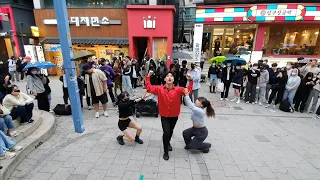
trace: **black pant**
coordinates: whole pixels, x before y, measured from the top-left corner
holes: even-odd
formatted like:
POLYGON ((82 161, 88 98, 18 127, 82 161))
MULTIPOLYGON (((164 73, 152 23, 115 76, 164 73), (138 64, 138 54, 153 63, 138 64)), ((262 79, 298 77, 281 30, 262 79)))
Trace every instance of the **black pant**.
MULTIPOLYGON (((63 96, 64 104, 68 104, 69 94, 68 93, 68 89, 63 87, 63 96)), ((81 94, 79 93, 80 98, 81 108, 83 108, 83 98, 81 94)))
POLYGON ((115 97, 113 93, 113 86, 108 86, 109 95, 113 103, 115 103, 115 97))
POLYGON ((269 97, 268 104, 272 104, 271 103, 275 96, 276 96, 275 105, 276 105, 280 102, 282 101, 283 96, 285 88, 274 88, 276 89, 272 89, 271 95, 269 97))
POLYGON ((43 110, 49 112, 50 107, 49 106, 48 94, 44 92, 42 93, 38 93, 36 97, 36 98, 38 102, 38 109, 43 110))
POLYGON ((256 88, 257 86, 256 84, 252 84, 249 82, 247 82, 245 96, 245 101, 247 102, 249 101, 250 103, 255 102, 256 96, 256 90, 257 92, 256 88), (250 100, 249 97, 249 93, 250 95, 250 100))
POLYGON ((32 103, 24 106, 19 106, 15 108, 13 108, 10 114, 12 117, 12 119, 15 119, 20 118, 22 124, 23 123, 28 122, 32 117, 33 116, 32 112, 33 114, 33 110, 34 104, 32 103))
POLYGON ((137 86, 137 82, 138 78, 131 78, 132 87, 135 89, 137 86))
POLYGON ((91 103, 91 99, 88 95, 87 86, 85 86, 86 94, 86 98, 87 106, 91 106, 92 104, 91 103))
POLYGON ((170 143, 170 141, 172 137, 174 128, 175 128, 176 123, 178 119, 178 117, 162 117, 161 115, 161 120, 163 132, 163 140, 164 152, 168 152, 168 147, 170 143))
POLYGON ((296 94, 295 99, 295 107, 294 105, 295 110, 299 111, 298 110, 299 110, 301 111, 299 112, 303 112, 305 108, 306 103, 309 95, 306 91, 305 93, 300 93, 296 94), (300 106, 300 109, 299 108, 300 106))
POLYGON ((24 71, 20 72, 21 76, 21 78, 19 79, 23 80, 24 78, 24 74, 25 72, 24 71))
POLYGON ((240 95, 241 99, 243 96, 243 94, 245 90, 245 87, 243 86, 241 86, 241 90, 240 95))
POLYGON ((221 92, 221 98, 228 98, 229 89, 231 84, 231 81, 226 81, 222 82, 224 83, 224 90, 225 91, 221 92))
POLYGON ((196 128, 192 127, 183 131, 183 136, 185 143, 187 147, 187 148, 199 150, 206 150, 210 148, 211 146, 211 144, 209 143, 203 143, 205 139, 206 139, 208 135, 208 131, 206 127, 200 128, 196 128), (193 136, 193 140, 192 138, 193 136))

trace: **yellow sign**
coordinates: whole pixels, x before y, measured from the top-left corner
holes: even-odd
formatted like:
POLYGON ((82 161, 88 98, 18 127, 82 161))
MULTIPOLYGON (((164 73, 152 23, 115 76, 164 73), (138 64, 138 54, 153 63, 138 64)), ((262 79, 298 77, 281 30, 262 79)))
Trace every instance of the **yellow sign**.
POLYGON ((159 59, 165 54, 167 54, 167 42, 159 42, 158 45, 158 59, 159 59))
POLYGON ((35 26, 31 26, 30 29, 31 27, 32 36, 37 37, 41 36, 40 35, 39 28, 35 26))

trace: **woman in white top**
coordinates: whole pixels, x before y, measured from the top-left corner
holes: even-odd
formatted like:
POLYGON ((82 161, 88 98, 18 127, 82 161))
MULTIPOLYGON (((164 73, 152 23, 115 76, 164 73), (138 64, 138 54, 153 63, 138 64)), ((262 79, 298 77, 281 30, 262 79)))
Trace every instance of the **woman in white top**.
POLYGON ((10 110, 10 114, 14 120, 15 119, 20 118, 22 124, 32 123, 34 121, 32 118, 32 111, 34 106, 33 101, 34 99, 22 92, 20 92, 19 88, 15 85, 13 85, 7 88, 7 94, 3 100, 3 105, 10 110))

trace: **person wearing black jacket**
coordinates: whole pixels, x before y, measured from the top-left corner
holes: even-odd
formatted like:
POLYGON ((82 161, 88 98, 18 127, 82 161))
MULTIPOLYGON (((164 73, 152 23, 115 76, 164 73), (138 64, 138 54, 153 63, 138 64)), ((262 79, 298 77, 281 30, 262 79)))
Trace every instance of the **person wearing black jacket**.
MULTIPOLYGON (((63 75, 59 77, 59 79, 63 84, 62 89, 63 87, 63 98, 65 106, 69 105, 68 104, 68 101, 69 97, 67 85, 66 79, 64 73, 64 69, 63 72, 62 70, 63 74, 63 75)), ((77 77, 78 86, 80 99, 81 106, 83 109, 83 97, 85 94, 85 88, 84 81, 79 77, 77 77)))
POLYGON ((221 99, 219 100, 228 100, 228 96, 229 90, 232 80, 233 76, 232 69, 231 64, 232 66, 232 61, 228 61, 227 63, 227 67, 225 67, 222 69, 222 73, 221 80, 224 84, 224 89, 222 93, 221 91, 221 99))
POLYGON ((3 93, 1 94, 6 95, 6 88, 11 84, 10 81, 11 77, 9 71, 8 73, 8 69, 2 61, 0 61, 0 93, 3 93))
POLYGON ((297 91, 295 95, 295 107, 294 105, 295 111, 299 111, 299 109, 301 113, 303 113, 305 108, 306 103, 310 93, 314 85, 313 78, 313 74, 312 72, 308 72, 304 78, 303 78, 297 91), (299 108, 300 106, 300 110, 299 108))
POLYGON ((274 109, 278 103, 282 101, 283 96, 288 79, 287 71, 283 68, 282 68, 278 74, 277 77, 276 84, 272 89, 271 95, 269 96, 268 105, 265 107, 267 108, 269 107, 276 95, 276 97, 275 103, 273 107, 274 109))
POLYGON ((258 70, 258 65, 256 62, 251 69, 252 70, 249 70, 247 74, 248 78, 248 81, 246 87, 245 97, 245 101, 247 104, 250 103, 255 104, 256 94, 257 90, 258 79, 260 76, 260 72, 258 70))
POLYGON ((188 70, 187 66, 187 62, 188 61, 184 60, 182 62, 182 67, 180 71, 179 84, 179 86, 184 87, 186 87, 187 82, 187 78, 186 75, 188 70))
POLYGON ((219 73, 219 69, 217 65, 216 66, 216 61, 213 61, 213 62, 209 68, 208 75, 209 80, 210 78, 210 85, 209 87, 210 93, 215 93, 215 89, 217 80, 217 74, 219 73))
POLYGON ((157 69, 157 73, 156 73, 158 77, 158 83, 164 85, 165 83, 164 79, 167 72, 168 72, 167 67, 164 61, 160 61, 159 65, 160 63, 160 65, 157 69))
POLYGON ((269 68, 268 67, 269 77, 269 83, 267 84, 265 96, 266 101, 268 101, 270 92, 271 89, 272 91, 272 87, 274 87, 276 85, 277 81, 277 76, 279 72, 278 73, 277 67, 277 63, 273 63, 271 66, 273 67, 269 68))
POLYGON ((232 85, 233 84, 235 98, 232 100, 230 101, 236 101, 237 104, 241 103, 240 102, 240 90, 243 84, 243 79, 244 73, 241 68, 241 64, 237 64, 235 68, 234 67, 232 71, 233 73, 232 85))

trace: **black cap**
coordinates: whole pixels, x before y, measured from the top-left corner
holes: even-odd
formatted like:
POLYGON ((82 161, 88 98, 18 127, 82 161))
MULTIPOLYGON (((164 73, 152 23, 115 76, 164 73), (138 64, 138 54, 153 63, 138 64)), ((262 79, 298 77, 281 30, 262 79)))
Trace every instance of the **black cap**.
POLYGON ((270 66, 275 67, 279 66, 278 65, 277 63, 274 63, 270 66))
POLYGON ((84 71, 85 71, 92 68, 92 65, 89 63, 87 63, 83 65, 82 68, 84 71))

